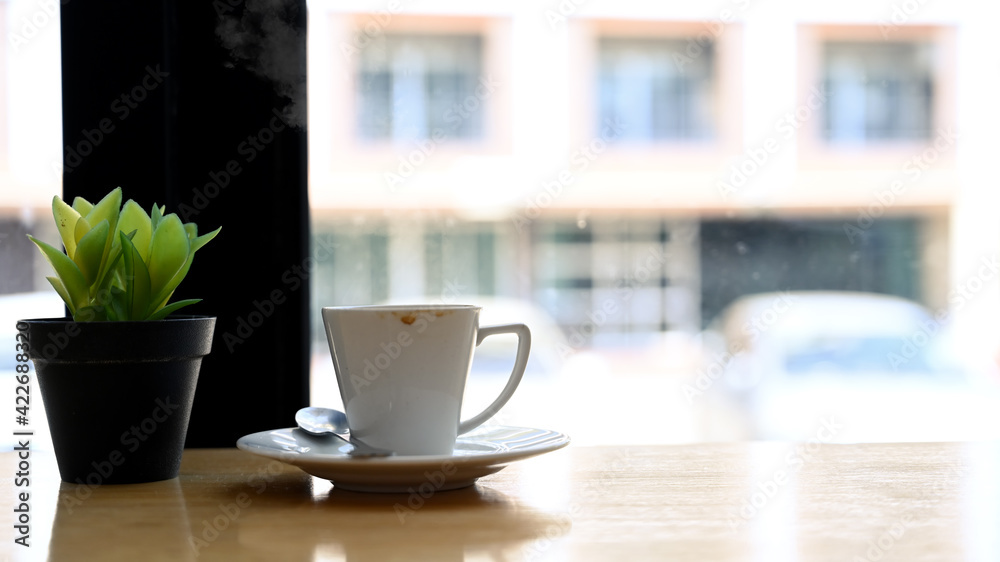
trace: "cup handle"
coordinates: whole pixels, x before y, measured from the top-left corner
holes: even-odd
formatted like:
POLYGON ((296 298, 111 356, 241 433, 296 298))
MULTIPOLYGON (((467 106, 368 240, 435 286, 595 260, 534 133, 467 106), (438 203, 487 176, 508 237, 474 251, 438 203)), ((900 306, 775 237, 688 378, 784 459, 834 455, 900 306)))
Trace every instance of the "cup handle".
POLYGON ((512 333, 518 336, 518 343, 514 366, 507 383, 498 398, 481 413, 466 421, 460 423, 458 434, 464 434, 481 425, 497 413, 509 400, 518 386, 526 368, 531 342, 531 336, 528 327, 523 324, 509 324, 507 325, 488 326, 479 328, 476 346, 480 345, 486 337, 497 334, 512 333))

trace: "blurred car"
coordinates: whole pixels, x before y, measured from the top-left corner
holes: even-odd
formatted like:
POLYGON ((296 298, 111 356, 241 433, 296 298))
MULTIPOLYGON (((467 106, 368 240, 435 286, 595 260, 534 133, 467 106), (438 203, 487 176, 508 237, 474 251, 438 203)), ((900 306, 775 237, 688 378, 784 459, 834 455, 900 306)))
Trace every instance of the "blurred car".
POLYGON ((713 321, 703 336, 707 356, 701 372, 716 375, 708 391, 722 408, 734 411, 744 432, 742 438, 773 440, 806 440, 820 433, 823 441, 836 442, 937 441, 993 439, 1000 436, 1000 392, 995 379, 970 369, 957 359, 949 342, 948 327, 919 304, 897 297, 866 293, 805 291, 757 294, 738 298, 713 321))

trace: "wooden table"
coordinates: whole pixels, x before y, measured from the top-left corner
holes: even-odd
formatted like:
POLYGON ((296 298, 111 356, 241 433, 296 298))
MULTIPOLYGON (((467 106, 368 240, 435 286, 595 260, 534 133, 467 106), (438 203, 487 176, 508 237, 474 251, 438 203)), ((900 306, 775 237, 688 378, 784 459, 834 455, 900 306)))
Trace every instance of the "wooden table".
POLYGON ((180 478, 151 484, 89 487, 60 483, 52 455, 34 451, 30 458, 30 547, 16 546, 13 516, 18 506, 15 453, 1 454, 0 525, 4 529, 0 557, 8 559, 135 561, 170 560, 347 560, 351 561, 680 560, 830 560, 847 561, 1000 560, 1000 445, 995 443, 859 445, 752 443, 606 448, 573 447, 517 463, 463 491, 437 492, 426 499, 402 494, 368 494, 342 491, 293 467, 233 449, 186 450, 180 478))

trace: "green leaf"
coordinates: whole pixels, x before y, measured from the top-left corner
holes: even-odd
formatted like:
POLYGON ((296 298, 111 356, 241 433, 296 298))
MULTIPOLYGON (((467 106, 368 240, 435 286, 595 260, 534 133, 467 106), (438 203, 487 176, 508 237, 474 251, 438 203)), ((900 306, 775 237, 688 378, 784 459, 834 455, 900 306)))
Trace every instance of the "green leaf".
POLYGON ((125 300, 126 320, 145 320, 150 304, 150 275, 136 247, 124 233, 120 233, 122 250, 125 268, 125 300))
MULTIPOLYGON (((74 230, 74 239, 77 246, 79 245, 79 241, 93 228, 85 217, 82 217, 77 220, 74 230)), ((74 251, 74 255, 69 257, 75 257, 75 249, 74 251)))
POLYGON ((109 234, 110 225, 107 220, 103 220, 79 240, 76 252, 73 260, 83 274, 88 288, 93 287, 99 276, 101 263, 109 234))
POLYGON ((47 279, 78 321, 97 320, 132 320, 161 319, 181 308, 200 301, 196 298, 168 304, 176 288, 188 273, 195 253, 218 234, 221 228, 199 237, 197 224, 184 224, 175 213, 167 215, 165 206, 154 205, 149 215, 131 199, 122 204, 122 191, 119 186, 95 204, 76 196, 71 207, 58 197, 52 197, 53 214, 65 248, 65 253, 46 243, 29 236, 53 267, 56 275, 47 279))
POLYGON ((136 232, 131 240, 137 249, 144 262, 148 262, 152 232, 152 227, 150 218, 142 208, 130 198, 124 205, 120 215, 118 227, 120 231, 125 233, 136 232))
POLYGON ((76 243, 75 229, 78 221, 81 217, 79 212, 62 201, 58 196, 54 196, 52 202, 53 216, 58 230, 67 254, 71 258, 75 255, 76 243))
POLYGON ((88 213, 84 216, 90 224, 94 224, 98 223, 102 220, 108 220, 111 227, 115 227, 117 224, 119 212, 121 208, 122 191, 120 187, 109 192, 102 200, 92 207, 88 213))
POLYGON ((194 254, 190 253, 185 263, 182 267, 166 285, 161 291, 154 295, 153 303, 155 307, 154 310, 158 309, 166 304, 176 288, 183 280, 186 276, 192 264, 194 254))
POLYGON ((128 320, 128 313, 126 309, 126 296, 125 291, 117 287, 113 286, 111 288, 111 302, 109 307, 107 307, 109 320, 120 321, 128 320))
POLYGON ((162 214, 165 209, 165 206, 161 208, 154 203, 150 216, 151 218, 151 226, 153 231, 155 232, 163 215, 162 214))
POLYGON ((46 278, 58 294, 71 310, 75 308, 73 305, 72 300, 67 290, 58 277, 52 276, 46 278))
POLYGON ((82 197, 77 196, 74 200, 72 206, 75 211, 82 216, 86 215, 90 212, 94 205, 82 197))
POLYGON ((70 298, 68 305, 72 314, 77 309, 87 305, 89 297, 88 287, 82 273, 73 260, 52 246, 29 235, 29 239, 36 244, 54 269, 70 298))
POLYGON ((221 230, 221 226, 215 230, 204 235, 198 237, 193 240, 191 244, 191 251, 192 253, 196 251, 213 239, 221 230))
POLYGON ((195 252, 216 236, 221 231, 221 227, 214 231, 206 234, 193 240, 191 246, 192 248, 184 265, 175 275, 159 294, 154 296, 154 304, 157 308, 166 304, 173 292, 186 276, 193 262, 195 252))
POLYGON ((103 271, 108 259, 110 253, 111 247, 117 239, 118 225, 119 216, 122 203, 122 191, 119 186, 109 193, 89 211, 85 217, 90 224, 95 224, 106 218, 109 222, 111 236, 110 236, 104 249, 101 261, 101 270, 103 271))
MULTIPOLYGON (((120 238, 118 238, 119 242, 113 246, 112 252, 109 256, 109 262, 104 269, 101 280, 97 287, 97 295, 99 299, 102 294, 110 289, 111 284, 115 277, 116 272, 115 268, 122 255, 121 248, 120 238)), ((130 239, 134 235, 134 231, 125 235, 130 239)), ((100 303, 106 305, 110 303, 100 303)))
POLYGON ((186 232, 180 219, 177 215, 173 213, 162 218, 153 233, 148 265, 152 294, 159 295, 165 290, 176 274, 185 264, 189 255, 190 245, 186 232))
POLYGON ((160 309, 147 318, 150 320, 160 320, 179 309, 186 306, 194 304, 201 301, 203 299, 185 299, 187 300, 178 301, 171 304, 160 309))

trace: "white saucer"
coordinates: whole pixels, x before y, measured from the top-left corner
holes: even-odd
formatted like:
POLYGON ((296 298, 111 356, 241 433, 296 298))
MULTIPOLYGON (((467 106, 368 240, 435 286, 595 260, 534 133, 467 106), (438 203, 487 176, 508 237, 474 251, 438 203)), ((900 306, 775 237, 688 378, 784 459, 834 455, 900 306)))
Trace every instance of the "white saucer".
POLYGON ((333 438, 313 437, 295 428, 278 429, 244 436, 237 441, 237 447, 245 451, 291 464, 314 476, 330 480, 340 489, 374 492, 408 492, 458 489, 472 485, 477 478, 498 472, 509 463, 560 449, 570 442, 569 437, 562 433, 541 429, 488 425, 458 437, 453 455, 429 456, 396 456, 376 458, 356 458, 348 455, 351 446, 333 438))

